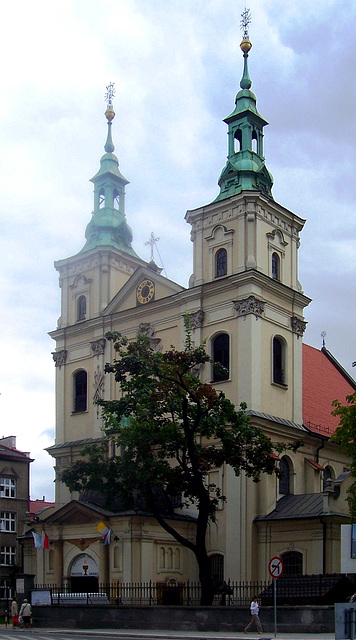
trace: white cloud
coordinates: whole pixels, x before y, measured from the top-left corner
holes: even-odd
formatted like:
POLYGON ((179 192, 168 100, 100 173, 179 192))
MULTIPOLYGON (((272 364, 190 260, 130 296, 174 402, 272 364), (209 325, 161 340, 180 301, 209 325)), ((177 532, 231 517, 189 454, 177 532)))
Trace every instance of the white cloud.
MULTIPOLYGON (((0 273, 0 301, 2 308, 0 343, 2 356, 0 410, 4 435, 17 434, 17 445, 35 457, 32 474, 32 497, 52 496, 53 461, 42 449, 54 442, 49 435, 54 424, 54 366, 50 353, 55 345, 46 334, 55 327, 60 313, 58 279, 52 262, 78 252, 84 244, 84 234, 92 208, 92 185, 87 181, 96 173, 106 136, 104 92, 109 81, 116 82, 114 141, 122 172, 130 182, 127 189, 127 219, 134 232, 134 249, 146 260, 150 249, 145 244, 152 230, 160 237, 159 248, 168 276, 186 286, 192 269, 192 247, 184 211, 212 201, 218 192, 217 180, 226 158, 226 127, 222 120, 232 111, 242 71, 239 23, 244 3, 216 0, 191 2, 187 0, 69 0, 37 1, 18 0, 16 4, 4 3, 1 8, 3 29, 0 47, 3 98, 0 104, 0 168, 2 187, 0 203, 2 269, 0 273)), ((250 73, 260 112, 270 123, 265 132, 266 164, 275 177, 274 198, 308 221, 301 237, 300 276, 305 292, 315 300, 307 311, 308 327, 305 340, 319 347, 321 330, 327 330, 327 345, 349 371, 356 352, 352 320, 354 313, 353 285, 356 273, 354 205, 356 126, 356 53, 353 44, 356 25, 356 5, 350 0, 299 0, 252 0, 250 73)))

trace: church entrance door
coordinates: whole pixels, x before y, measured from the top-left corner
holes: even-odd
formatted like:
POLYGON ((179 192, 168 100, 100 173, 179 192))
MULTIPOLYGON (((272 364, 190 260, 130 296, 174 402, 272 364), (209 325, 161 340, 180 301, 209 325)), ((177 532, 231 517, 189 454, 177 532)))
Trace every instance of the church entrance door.
POLYGON ((84 553, 77 556, 73 561, 70 571, 70 579, 71 591, 77 593, 98 593, 99 589, 99 576, 98 567, 93 557, 88 554, 84 553))

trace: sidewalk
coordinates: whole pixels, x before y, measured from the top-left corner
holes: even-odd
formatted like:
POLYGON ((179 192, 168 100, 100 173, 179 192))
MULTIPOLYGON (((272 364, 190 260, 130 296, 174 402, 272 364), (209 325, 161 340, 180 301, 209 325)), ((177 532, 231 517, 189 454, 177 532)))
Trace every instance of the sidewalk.
MULTIPOLYGON (((242 632, 231 633, 217 632, 186 632, 182 631, 162 630, 109 629, 105 630, 99 629, 60 629, 34 628, 31 630, 27 629, 23 630, 34 634, 53 633, 59 633, 62 635, 92 635, 98 637, 103 637, 115 635, 116 638, 126 638, 130 640, 183 640, 242 640, 242 638, 252 640, 293 640, 335 640, 335 633, 279 633, 277 627, 277 634, 275 637, 273 632, 266 632, 262 636, 252 632, 245 634, 242 632)), ((21 633, 21 629, 13 633, 21 633)))

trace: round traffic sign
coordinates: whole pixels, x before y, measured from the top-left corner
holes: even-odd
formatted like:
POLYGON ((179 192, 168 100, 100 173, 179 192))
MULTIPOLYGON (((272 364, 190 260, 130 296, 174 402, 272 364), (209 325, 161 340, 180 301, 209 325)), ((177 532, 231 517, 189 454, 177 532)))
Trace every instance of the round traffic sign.
POLYGON ((268 566, 268 571, 272 578, 278 578, 282 576, 284 568, 283 562, 281 558, 277 556, 270 558, 270 560, 268 566))

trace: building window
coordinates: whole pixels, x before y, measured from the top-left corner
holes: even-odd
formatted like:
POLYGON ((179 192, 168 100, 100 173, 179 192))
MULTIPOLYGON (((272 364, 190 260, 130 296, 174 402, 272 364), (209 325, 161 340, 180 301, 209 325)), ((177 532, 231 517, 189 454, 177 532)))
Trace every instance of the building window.
POLYGON ((87 371, 81 370, 75 374, 74 379, 74 412, 82 412, 87 410, 87 371))
POLYGON ((279 256, 276 252, 272 252, 272 262, 271 266, 272 276, 273 279, 280 280, 280 260, 279 256))
POLYGON ((80 295, 78 299, 77 304, 77 321, 81 321, 86 319, 86 298, 84 295, 80 295))
POLYGON ((210 556, 211 577, 215 584, 221 584, 224 580, 224 558, 222 554, 214 554, 210 556))
POLYGON ((273 382, 282 385, 286 385, 285 368, 285 344, 281 337, 273 337, 273 382))
POLYGON ((3 498, 15 498, 16 496, 16 482, 14 479, 10 478, 6 478, 2 477, 1 479, 0 477, 0 497, 3 498))
POLYGON ((113 201, 115 211, 120 209, 120 205, 119 192, 116 190, 115 189, 113 196, 113 201))
POLYGON ((16 515, 15 513, 3 511, 4 512, 0 512, 0 531, 5 532, 16 532, 16 515))
POLYGON ((103 208, 105 205, 105 193, 104 189, 101 189, 99 193, 99 200, 98 205, 99 203, 99 209, 103 208))
POLYGON ((235 153, 241 151, 242 147, 242 132, 239 128, 235 133, 234 136, 234 140, 235 142, 234 147, 234 151, 235 153))
POLYGON ((279 465, 280 471, 282 472, 282 476, 279 479, 279 493, 284 494, 290 494, 290 469, 289 462, 285 456, 281 458, 279 465))
POLYGON ((16 554, 16 549, 15 547, 5 546, 1 546, 0 549, 0 565, 6 566, 13 565, 15 564, 16 554))
POLYGON ((217 382, 220 381, 227 380, 229 377, 229 336, 226 334, 220 334, 213 340, 213 358, 213 381, 217 382))
POLYGON ((295 551, 289 551, 282 554, 281 557, 283 561, 284 570, 283 573, 284 576, 294 576, 303 574, 303 557, 302 553, 295 551))
POLYGON ((217 251, 215 258, 215 277, 219 277, 224 276, 227 274, 227 250, 222 248, 217 251))
POLYGON ((15 592, 12 586, 11 585, 11 580, 5 579, 1 579, 0 582, 0 599, 3 600, 8 600, 13 598, 15 594, 15 592))

